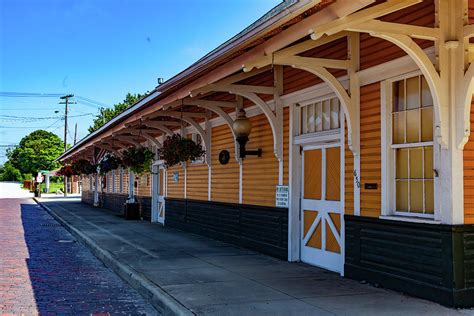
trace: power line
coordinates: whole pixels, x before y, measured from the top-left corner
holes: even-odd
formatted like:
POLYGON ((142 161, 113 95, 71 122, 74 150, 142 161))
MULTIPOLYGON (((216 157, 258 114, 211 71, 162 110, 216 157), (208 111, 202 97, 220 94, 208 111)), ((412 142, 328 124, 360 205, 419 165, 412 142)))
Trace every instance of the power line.
MULTIPOLYGON (((53 93, 38 93, 20 92, 16 92, 0 91, 0 97, 16 97, 20 98, 29 97, 37 97, 41 98, 46 97, 48 98, 53 97, 60 97, 64 95, 65 94, 53 93)), ((80 103, 84 105, 96 108, 105 107, 110 107, 110 106, 106 104, 86 97, 80 96, 76 96, 74 97, 76 101, 76 102, 80 103)))
POLYGON ((0 96, 5 97, 59 97, 63 95, 64 94, 48 93, 36 93, 18 92, 14 92, 0 91, 0 96))

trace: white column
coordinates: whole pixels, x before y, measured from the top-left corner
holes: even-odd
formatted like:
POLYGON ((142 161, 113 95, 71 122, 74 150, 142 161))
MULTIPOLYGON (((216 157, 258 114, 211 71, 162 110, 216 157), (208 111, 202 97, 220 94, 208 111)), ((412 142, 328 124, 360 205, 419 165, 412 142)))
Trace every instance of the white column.
POLYGON ((47 174, 46 173, 45 178, 46 192, 49 193, 50 183, 50 176, 51 175, 47 174))
POLYGON ((133 172, 129 170, 129 194, 127 202, 130 203, 134 203, 135 201, 134 194, 135 196, 135 189, 134 184, 135 180, 135 176, 133 172))
MULTIPOLYGON (((98 191, 99 181, 99 175, 97 172, 95 175, 94 184, 95 188, 94 186, 93 204, 95 207, 99 206, 99 195, 98 191)), ((66 191, 66 188, 65 189, 66 191)))
POLYGON ((464 224, 464 208, 463 149, 457 147, 457 126, 464 126, 464 112, 457 113, 457 108, 465 102, 459 92, 459 88, 463 86, 465 66, 465 42, 463 38, 464 16, 464 8, 465 2, 461 0, 440 0, 438 9, 439 25, 441 32, 441 39, 438 43, 439 67, 441 83, 441 89, 439 93, 447 110, 445 120, 448 120, 448 124, 441 125, 448 127, 446 146, 436 146, 434 152, 438 159, 435 159, 435 168, 440 176, 435 181, 435 201, 439 210, 434 216, 444 224, 464 224))
POLYGON ((288 234, 288 261, 298 261, 300 258, 300 234, 301 220, 300 215, 301 179, 301 159, 300 146, 294 144, 293 142, 294 138, 297 134, 300 107, 295 105, 290 105, 290 112, 289 125, 290 130, 289 149, 289 186, 290 190, 289 195, 288 234))

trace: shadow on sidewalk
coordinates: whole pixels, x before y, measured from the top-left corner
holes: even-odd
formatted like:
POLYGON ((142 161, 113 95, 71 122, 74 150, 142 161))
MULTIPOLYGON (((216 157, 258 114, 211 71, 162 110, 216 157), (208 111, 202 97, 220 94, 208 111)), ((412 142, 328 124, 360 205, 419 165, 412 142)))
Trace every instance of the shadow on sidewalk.
POLYGON ((26 263, 29 274, 29 278, 35 297, 38 313, 42 315, 71 314, 75 315, 82 314, 107 313, 146 314, 142 306, 146 304, 138 294, 124 285, 120 279, 112 272, 108 270, 86 249, 76 242, 75 238, 66 231, 64 227, 54 219, 42 208, 35 204, 21 204, 21 217, 24 233, 24 238, 29 254, 26 263))

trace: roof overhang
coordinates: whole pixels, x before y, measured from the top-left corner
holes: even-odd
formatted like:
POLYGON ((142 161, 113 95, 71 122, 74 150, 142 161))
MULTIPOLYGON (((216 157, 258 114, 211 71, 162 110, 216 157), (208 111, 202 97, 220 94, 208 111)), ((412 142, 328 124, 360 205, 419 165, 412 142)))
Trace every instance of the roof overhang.
POLYGON ((119 130, 126 127, 126 123, 152 113, 166 105, 189 96, 190 92, 206 86, 242 70, 243 65, 250 60, 267 56, 308 35, 312 27, 316 25, 322 25, 355 12, 375 2, 375 0, 355 0, 351 1, 323 0, 289 0, 281 3, 256 22, 211 52, 183 71, 153 90, 150 94, 108 122, 96 131, 90 134, 81 140, 74 146, 56 159, 60 161, 69 159, 72 154, 80 148, 92 146, 95 139, 100 136, 106 137, 119 130), (312 15, 290 26, 257 46, 229 61, 219 65, 225 57, 231 55, 257 39, 274 30, 306 11, 323 3, 328 5, 312 15), (218 67, 194 80, 184 84, 181 88, 175 88, 203 71, 207 68, 216 65, 218 67))

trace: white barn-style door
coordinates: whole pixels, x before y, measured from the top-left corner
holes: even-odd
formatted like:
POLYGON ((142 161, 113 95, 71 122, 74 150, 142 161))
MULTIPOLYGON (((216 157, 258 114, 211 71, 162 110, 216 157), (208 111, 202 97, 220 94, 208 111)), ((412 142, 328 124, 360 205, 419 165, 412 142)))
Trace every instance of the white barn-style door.
POLYGON ((159 165, 153 165, 152 169, 153 173, 152 182, 153 187, 152 188, 152 212, 151 221, 160 223, 164 225, 165 215, 165 210, 164 187, 164 168, 159 165))
POLYGON ((328 145, 308 146, 303 147, 302 163, 301 218, 301 261, 340 273, 343 266, 343 243, 341 230, 343 226, 343 215, 341 199, 341 149, 340 144, 326 144, 328 145))

